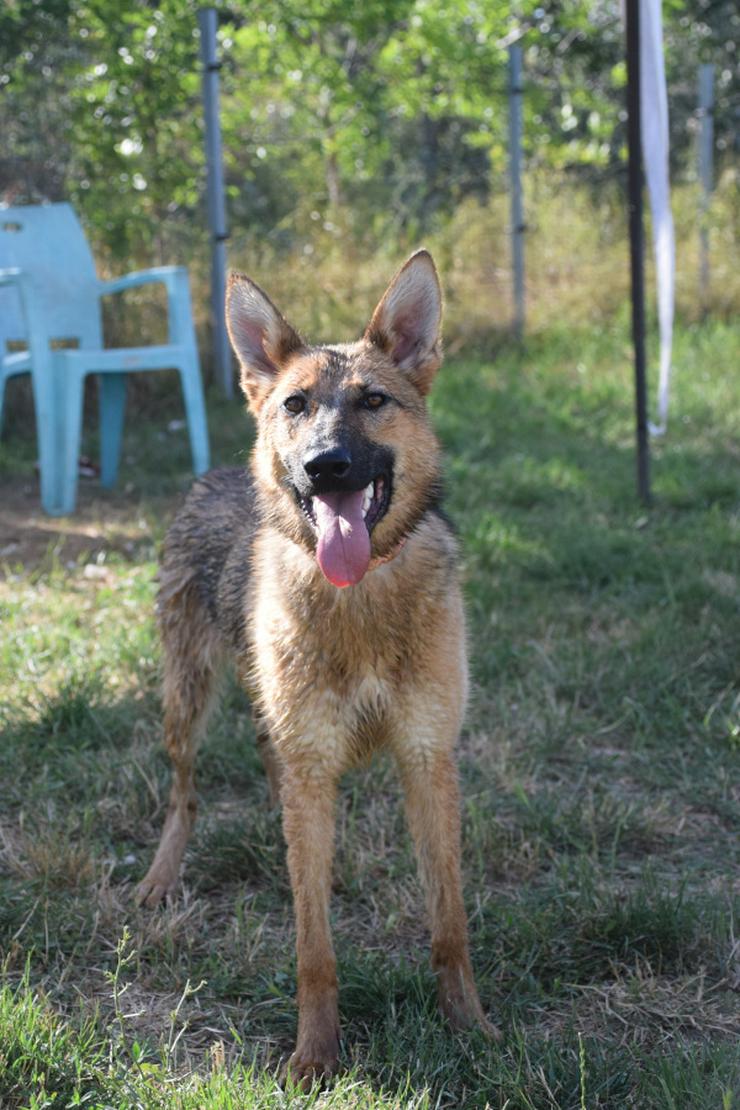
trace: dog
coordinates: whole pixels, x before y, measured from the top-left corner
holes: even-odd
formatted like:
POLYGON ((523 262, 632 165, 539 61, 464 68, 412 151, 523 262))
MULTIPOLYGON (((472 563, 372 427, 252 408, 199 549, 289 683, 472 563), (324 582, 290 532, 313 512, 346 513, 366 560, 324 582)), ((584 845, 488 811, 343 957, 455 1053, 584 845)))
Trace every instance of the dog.
POLYGON ((286 1066, 293 1081, 306 1085, 337 1070, 340 1037, 336 968, 329 923, 335 800, 341 774, 381 749, 392 753, 399 770, 431 922, 431 951, 441 1009, 455 1029, 478 1027, 491 1037, 498 1033, 484 1016, 472 974, 461 883, 459 798, 454 748, 463 720, 468 680, 465 625, 455 535, 441 507, 440 448, 427 414, 426 397, 441 362, 441 290, 432 256, 423 249, 411 256, 389 284, 359 342, 308 346, 257 284, 239 273, 229 278, 226 311, 230 339, 240 364, 242 387, 258 428, 250 469, 215 469, 196 482, 165 538, 157 611, 164 653, 164 739, 174 770, 169 806, 158 850, 137 897, 151 907, 174 889, 196 810, 194 767, 197 738, 204 728, 220 668, 230 657, 253 706, 257 740, 273 801, 280 799, 296 923, 298 1027, 296 1047, 286 1066))

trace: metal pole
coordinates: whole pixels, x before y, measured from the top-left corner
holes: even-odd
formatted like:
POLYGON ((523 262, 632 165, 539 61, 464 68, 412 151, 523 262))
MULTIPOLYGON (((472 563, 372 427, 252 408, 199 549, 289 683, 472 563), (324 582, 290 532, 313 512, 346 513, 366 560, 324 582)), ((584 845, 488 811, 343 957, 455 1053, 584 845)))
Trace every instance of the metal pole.
POLYGON ((704 313, 707 309, 710 277, 709 252, 709 212, 710 200, 713 187, 713 161, 714 131, 713 122, 714 94, 714 65, 704 64, 699 67, 699 105, 700 129, 698 149, 699 177, 702 189, 700 207, 700 297, 704 313))
POLYGON ((511 182, 511 223, 514 300, 513 328, 518 339, 522 339, 525 323, 524 256, 524 235, 526 228, 524 221, 521 177, 522 103, 522 52, 519 46, 509 46, 509 166, 511 182))
POLYGON ((205 143, 207 166, 207 209, 212 242, 211 259, 211 312, 213 329, 216 376, 227 397, 232 397, 234 392, 232 360, 225 319, 226 240, 228 236, 225 209, 219 109, 219 84, 218 71, 220 67, 216 54, 217 13, 213 7, 198 11, 200 34, 201 59, 203 64, 203 94, 205 125, 205 143))
POLYGON ((639 0, 626 0, 627 109, 628 153, 628 195, 632 304, 632 328, 634 352, 637 464, 637 493, 644 504, 651 503, 646 389, 644 259, 644 237, 642 203, 641 120, 640 87, 640 51, 639 0))

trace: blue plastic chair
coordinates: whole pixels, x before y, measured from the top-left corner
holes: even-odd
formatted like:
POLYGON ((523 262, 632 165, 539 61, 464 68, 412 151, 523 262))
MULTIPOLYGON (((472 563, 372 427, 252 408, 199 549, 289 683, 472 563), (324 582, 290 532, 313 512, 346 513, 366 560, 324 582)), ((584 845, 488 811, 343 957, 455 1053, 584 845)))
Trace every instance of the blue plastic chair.
POLYGON ((85 377, 92 372, 100 375, 99 399, 102 485, 111 486, 116 482, 124 421, 127 372, 178 369, 183 392, 194 470, 199 475, 209 468, 209 448, 205 408, 186 269, 179 267, 163 267, 129 274, 108 282, 98 280, 89 246, 73 209, 65 203, 0 209, 0 419, 7 379, 18 374, 31 372, 36 416, 43 510, 52 515, 63 515, 75 509, 85 377), (148 283, 164 283, 168 301, 168 344, 104 349, 99 298, 148 283), (24 342, 26 349, 13 352, 8 347, 24 342), (60 341, 76 343, 75 347, 54 347, 60 341))

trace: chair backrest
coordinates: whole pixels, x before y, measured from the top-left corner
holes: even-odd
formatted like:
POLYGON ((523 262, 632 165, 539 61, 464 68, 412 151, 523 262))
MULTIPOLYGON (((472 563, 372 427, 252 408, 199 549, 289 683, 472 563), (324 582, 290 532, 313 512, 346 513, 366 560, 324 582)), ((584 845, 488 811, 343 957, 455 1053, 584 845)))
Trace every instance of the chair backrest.
MULTIPOLYGON (((49 341, 73 340, 83 347, 102 347, 102 334, 98 285, 93 258, 81 226, 71 206, 62 204, 0 208, 0 268, 16 267, 31 275, 39 309, 44 322, 45 338, 49 341)), ((24 341, 27 337, 17 289, 0 287, 0 354, 6 354, 8 342, 24 341)))

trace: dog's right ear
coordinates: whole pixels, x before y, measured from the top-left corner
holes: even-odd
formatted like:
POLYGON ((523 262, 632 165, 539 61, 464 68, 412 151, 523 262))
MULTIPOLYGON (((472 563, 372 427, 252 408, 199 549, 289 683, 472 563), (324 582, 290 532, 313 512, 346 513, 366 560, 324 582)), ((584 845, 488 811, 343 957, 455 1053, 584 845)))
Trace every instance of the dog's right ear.
POLYGON ((303 341, 257 284, 244 275, 232 272, 229 277, 226 298, 226 321, 231 342, 240 363, 242 388, 253 411, 258 411, 267 395, 271 392, 284 365, 290 355, 304 347, 303 341))

